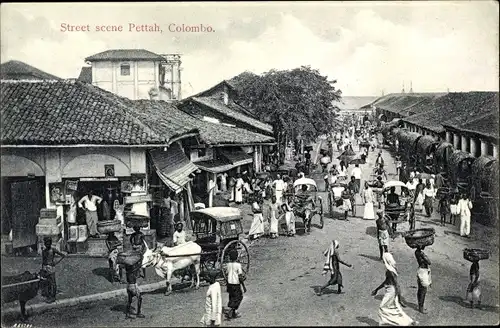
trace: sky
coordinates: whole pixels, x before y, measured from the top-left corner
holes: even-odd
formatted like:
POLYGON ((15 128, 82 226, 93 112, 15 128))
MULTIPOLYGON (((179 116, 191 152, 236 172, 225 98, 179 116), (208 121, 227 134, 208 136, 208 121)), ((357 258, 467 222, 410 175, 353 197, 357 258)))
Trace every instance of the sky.
POLYGON ((401 91, 404 85, 407 92, 411 83, 414 92, 467 91, 499 91, 499 5, 497 1, 479 1, 367 2, 311 2, 165 3, 48 3, 4 4, 0 7, 1 21, 1 62, 19 60, 62 78, 77 78, 86 57, 110 49, 124 49, 141 48, 157 53, 178 53, 182 55, 182 79, 183 97, 205 90, 224 79, 228 79, 246 70, 259 74, 272 69, 292 69, 306 64, 337 82, 344 96, 376 96, 401 91), (213 32, 197 33, 169 31, 183 25, 188 26, 210 26, 213 32), (159 24, 161 32, 149 32, 129 31, 129 25, 159 24), (90 26, 90 31, 61 31, 61 24, 90 26), (96 26, 123 26, 123 32, 96 32, 96 26))

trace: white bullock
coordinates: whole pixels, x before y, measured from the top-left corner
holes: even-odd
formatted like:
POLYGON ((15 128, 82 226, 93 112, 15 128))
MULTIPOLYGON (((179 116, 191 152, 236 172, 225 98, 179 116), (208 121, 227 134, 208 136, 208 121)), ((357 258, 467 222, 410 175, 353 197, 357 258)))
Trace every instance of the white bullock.
MULTIPOLYGON (((146 244, 146 250, 143 256, 142 266, 143 268, 153 266, 157 274, 166 280, 167 289, 164 295, 169 295, 172 291, 171 281, 172 275, 175 271, 187 268, 193 265, 196 273, 196 289, 199 289, 200 277, 200 269, 201 247, 196 243, 191 241, 174 247, 167 247, 165 246, 159 249, 151 250, 146 244)), ((195 280, 193 276, 191 288, 195 286, 195 280)))

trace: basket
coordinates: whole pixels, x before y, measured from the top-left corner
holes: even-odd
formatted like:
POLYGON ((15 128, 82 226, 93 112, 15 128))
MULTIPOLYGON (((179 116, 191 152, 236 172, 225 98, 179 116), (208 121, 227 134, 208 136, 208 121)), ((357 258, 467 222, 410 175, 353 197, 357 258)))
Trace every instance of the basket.
POLYGON ((480 260, 488 259, 489 257, 489 251, 484 249, 470 249, 466 248, 463 252, 464 259, 465 259, 471 262, 476 262, 480 260))
POLYGON ((122 230, 121 220, 107 220, 105 221, 101 221, 97 222, 97 231, 101 234, 105 234, 109 233, 118 232, 122 230))
POLYGON ((139 262, 142 258, 142 254, 136 251, 123 251, 125 252, 120 252, 117 256, 117 262, 118 264, 127 265, 133 265, 139 262))
POLYGON ((408 231, 405 235, 405 241, 409 247, 414 248, 428 246, 433 245, 434 241, 435 230, 431 228, 427 229, 420 229, 412 230, 408 231))
POLYGON ((125 220, 126 222, 126 226, 129 227, 148 227, 149 223, 149 218, 146 216, 131 214, 127 216, 126 216, 125 220))

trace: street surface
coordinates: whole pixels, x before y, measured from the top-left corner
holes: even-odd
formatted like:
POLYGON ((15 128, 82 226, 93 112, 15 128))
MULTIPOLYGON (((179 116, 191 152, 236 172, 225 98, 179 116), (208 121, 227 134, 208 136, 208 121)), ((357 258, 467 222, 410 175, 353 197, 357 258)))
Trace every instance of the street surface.
MULTIPOLYGON (((222 326, 316 326, 374 326, 378 325, 377 311, 383 295, 383 289, 374 297, 369 293, 384 280, 385 265, 379 260, 375 221, 362 220, 363 208, 358 196, 357 217, 345 222, 325 217, 325 227, 321 230, 313 225, 310 235, 257 240, 250 245, 250 270, 246 285, 248 290, 241 306, 242 317, 231 321, 223 321, 222 326), (315 289, 325 283, 328 278, 321 275, 324 261, 323 253, 333 238, 340 241, 340 257, 354 268, 341 267, 345 287, 342 294, 338 295, 335 287, 328 289, 322 297, 315 294, 315 289)), ((433 246, 426 248, 426 252, 432 263, 432 288, 427 292, 426 306, 429 312, 426 316, 418 313, 416 295, 417 289, 416 274, 417 266, 413 251, 406 244, 402 237, 398 237, 389 247, 396 261, 403 295, 409 303, 406 313, 423 325, 495 325, 499 323, 499 296, 498 235, 490 235, 492 230, 473 228, 473 239, 467 240, 458 236, 458 227, 438 226, 439 219, 435 210, 433 218, 417 217, 417 227, 432 227, 436 229, 436 240, 433 246), (490 247, 493 256, 488 260, 481 262, 481 284, 483 295, 483 309, 469 309, 463 301, 469 278, 470 262, 463 259, 462 250, 466 247, 490 247)), ((126 320, 125 313, 126 298, 118 298, 75 307, 58 309, 32 316, 28 322, 35 327, 149 326, 198 326, 204 310, 206 287, 205 282, 199 290, 181 289, 168 296, 163 296, 163 290, 143 295, 143 307, 144 319, 126 320)), ((385 149, 383 155, 389 173, 395 173, 394 161, 385 149)), ((371 164, 360 165, 364 171, 364 179, 368 179, 372 169, 371 164)), ((317 171, 313 176, 319 184, 320 190, 324 190, 322 174, 317 171)), ((227 305, 228 297, 223 286, 223 306, 227 305)), ((376 151, 369 154, 369 163, 375 161, 376 151)), ((400 231, 408 229, 408 223, 398 226, 400 231)))

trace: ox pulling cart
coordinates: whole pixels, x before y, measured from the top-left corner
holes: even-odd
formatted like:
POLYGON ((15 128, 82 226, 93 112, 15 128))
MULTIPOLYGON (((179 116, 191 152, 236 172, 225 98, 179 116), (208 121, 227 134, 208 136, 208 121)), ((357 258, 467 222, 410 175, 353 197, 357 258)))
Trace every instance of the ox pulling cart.
POLYGON ((385 183, 383 189, 385 204, 384 215, 392 224, 393 233, 396 233, 397 225, 404 222, 409 221, 411 230, 415 228, 415 215, 413 198, 405 184, 400 181, 393 180, 385 183))
POLYGON ((217 272, 217 279, 224 285, 227 279, 227 267, 230 252, 234 250, 238 253, 238 261, 241 265, 245 276, 247 275, 250 265, 250 258, 247 245, 239 239, 243 231, 241 210, 229 207, 211 207, 190 212, 193 225, 193 233, 196 239, 194 242, 189 242, 173 247, 163 247, 152 250, 148 248, 143 256, 142 267, 153 266, 158 275, 166 279, 167 289, 165 295, 171 294, 172 288, 170 282, 172 275, 175 271, 194 267, 196 279, 192 279, 191 287, 199 288, 200 277, 205 275, 208 271, 217 272))

